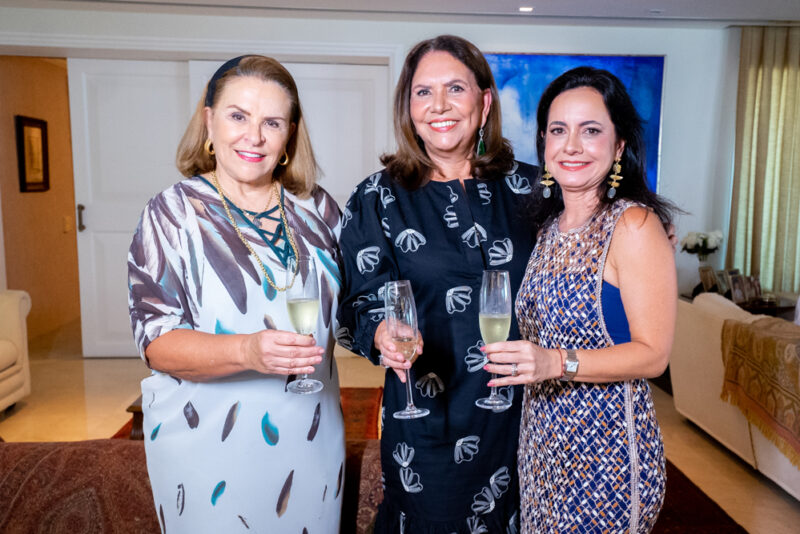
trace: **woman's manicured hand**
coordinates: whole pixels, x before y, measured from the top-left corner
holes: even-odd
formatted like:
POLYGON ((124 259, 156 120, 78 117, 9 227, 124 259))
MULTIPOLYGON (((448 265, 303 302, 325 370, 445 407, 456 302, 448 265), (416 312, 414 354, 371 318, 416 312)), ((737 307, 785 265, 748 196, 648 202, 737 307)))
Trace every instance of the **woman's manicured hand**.
POLYGON ((244 337, 241 350, 246 367, 264 374, 294 375, 314 372, 313 366, 321 362, 324 351, 323 347, 317 346, 313 336, 300 335, 292 332, 276 330, 263 330, 244 337))
POLYGON ((497 378, 490 381, 488 386, 500 386, 533 383, 561 376, 561 357, 558 350, 552 349, 545 349, 530 342, 521 340, 493 343, 480 348, 486 354, 489 361, 484 367, 487 372, 498 374, 497 378))
POLYGON ((382 321, 376 330, 374 338, 374 345, 381 354, 381 363, 384 367, 391 368, 394 370, 401 382, 405 383, 405 369, 409 369, 418 356, 422 353, 424 342, 420 336, 418 336, 417 350, 414 355, 410 360, 406 360, 402 353, 398 352, 395 344, 388 331, 385 321, 382 321))

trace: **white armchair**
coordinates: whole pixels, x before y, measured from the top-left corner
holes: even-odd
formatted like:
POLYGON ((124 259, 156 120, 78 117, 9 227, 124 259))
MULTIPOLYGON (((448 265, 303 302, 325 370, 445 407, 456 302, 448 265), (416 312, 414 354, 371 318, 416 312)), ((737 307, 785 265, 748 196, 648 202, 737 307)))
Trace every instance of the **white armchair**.
POLYGON ((17 401, 30 394, 31 388, 26 321, 27 316, 31 308, 31 301, 29 295, 25 291, 11 290, 0 290, 0 411, 14 405, 17 401))
POLYGON ((739 408, 720 398, 725 374, 721 343, 721 333, 726 318, 748 323, 764 317, 752 315, 716 293, 701 293, 690 303, 679 300, 675 336, 670 361, 670 372, 673 390, 673 399, 676 410, 749 464, 775 482, 795 498, 800 500, 800 467, 794 465, 756 426, 751 424, 739 408))

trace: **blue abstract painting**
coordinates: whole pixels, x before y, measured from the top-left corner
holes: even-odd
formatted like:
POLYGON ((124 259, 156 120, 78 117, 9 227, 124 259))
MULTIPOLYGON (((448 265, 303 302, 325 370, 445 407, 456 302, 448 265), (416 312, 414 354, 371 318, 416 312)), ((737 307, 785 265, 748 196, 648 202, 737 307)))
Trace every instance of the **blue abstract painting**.
POLYGON ((504 136, 512 142, 517 160, 538 164, 535 146, 536 124, 536 111, 540 97, 547 85, 564 72, 579 66, 589 66, 608 70, 618 77, 626 87, 636 108, 643 120, 646 146, 647 181, 651 191, 657 191, 658 177, 664 56, 609 56, 575 55, 501 54, 485 54, 494 76, 499 91, 502 111, 504 136))

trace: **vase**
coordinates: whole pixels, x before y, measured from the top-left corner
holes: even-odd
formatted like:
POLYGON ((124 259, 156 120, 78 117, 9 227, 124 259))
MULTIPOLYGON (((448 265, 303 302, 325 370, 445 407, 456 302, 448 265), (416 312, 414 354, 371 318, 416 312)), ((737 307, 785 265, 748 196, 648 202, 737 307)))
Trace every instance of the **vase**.
POLYGON ((699 263, 704 264, 707 262, 708 258, 708 254, 698 254, 699 263))

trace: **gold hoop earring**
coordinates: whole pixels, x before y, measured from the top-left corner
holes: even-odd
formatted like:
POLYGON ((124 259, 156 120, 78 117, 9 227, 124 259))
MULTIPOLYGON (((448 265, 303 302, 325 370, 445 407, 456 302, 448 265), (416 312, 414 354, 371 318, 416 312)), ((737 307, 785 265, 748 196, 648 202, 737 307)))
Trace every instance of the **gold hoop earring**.
POLYGON ((210 139, 207 139, 204 144, 204 149, 205 153, 209 156, 214 156, 215 152, 211 141, 210 139))
POLYGON ((288 165, 290 159, 287 152, 285 151, 284 150, 284 154, 280 161, 278 163, 279 165, 284 166, 288 165))

